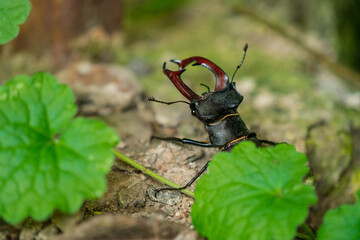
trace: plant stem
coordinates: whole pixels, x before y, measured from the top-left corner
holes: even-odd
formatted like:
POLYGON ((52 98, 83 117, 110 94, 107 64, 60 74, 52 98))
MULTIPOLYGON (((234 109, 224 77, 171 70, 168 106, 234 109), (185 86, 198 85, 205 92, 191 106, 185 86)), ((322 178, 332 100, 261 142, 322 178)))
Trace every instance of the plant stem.
MULTIPOLYGON (((118 157, 123 161, 134 167, 142 172, 147 175, 171 187, 176 188, 182 187, 180 186, 167 179, 166 179, 152 171, 146 168, 140 164, 135 162, 135 161, 127 157, 121 153, 113 149, 114 154, 118 157)), ((181 192, 189 196, 194 198, 194 193, 191 191, 187 189, 182 189, 181 192)))
POLYGON ((310 237, 307 235, 300 233, 297 232, 296 235, 296 237, 306 240, 312 240, 311 237, 310 237))
POLYGON ((305 223, 301 226, 302 228, 302 229, 307 235, 308 236, 309 236, 311 240, 316 240, 316 237, 312 229, 305 223))

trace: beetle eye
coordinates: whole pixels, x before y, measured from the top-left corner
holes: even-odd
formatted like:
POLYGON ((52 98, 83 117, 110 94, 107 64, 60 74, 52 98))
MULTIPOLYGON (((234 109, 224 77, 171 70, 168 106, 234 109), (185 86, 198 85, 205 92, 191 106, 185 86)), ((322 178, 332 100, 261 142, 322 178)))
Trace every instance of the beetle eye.
POLYGON ((191 111, 191 114, 195 116, 196 114, 196 112, 193 108, 191 111))

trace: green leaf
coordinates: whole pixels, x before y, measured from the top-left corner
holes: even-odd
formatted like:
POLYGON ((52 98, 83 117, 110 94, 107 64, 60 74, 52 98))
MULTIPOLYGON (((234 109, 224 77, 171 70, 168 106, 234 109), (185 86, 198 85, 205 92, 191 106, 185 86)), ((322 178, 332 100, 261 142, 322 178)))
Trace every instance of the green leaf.
POLYGON ((29 14, 31 7, 29 0, 0 0, 0 44, 3 44, 11 40, 17 36, 19 32, 19 25, 24 23, 29 14))
POLYGON ((114 131, 108 128, 100 121, 81 118, 72 119, 77 111, 74 101, 73 93, 69 87, 58 83, 54 77, 45 73, 39 73, 29 77, 20 75, 0 88, 0 216, 10 223, 15 224, 29 216, 37 220, 46 220, 56 208, 66 212, 74 212, 78 210, 85 198, 93 198, 101 196, 106 186, 105 175, 109 171, 113 161, 112 147, 117 143, 118 138, 114 131))
POLYGON ((192 219, 194 227, 203 235, 212 240, 219 239, 237 239, 258 240, 274 239, 278 240, 291 239, 295 236, 297 226, 305 220, 308 212, 308 206, 317 202, 313 187, 302 184, 302 179, 308 170, 306 158, 304 154, 296 152, 293 146, 286 144, 280 144, 274 147, 258 148, 251 142, 243 142, 233 148, 232 153, 226 152, 217 153, 209 165, 209 173, 203 176, 197 183, 195 193, 195 202, 192 208, 192 219))
POLYGON ((323 221, 323 225, 319 228, 318 233, 318 240, 360 240, 360 189, 357 194, 359 199, 355 205, 348 205, 346 204, 331 210, 326 213, 323 221))

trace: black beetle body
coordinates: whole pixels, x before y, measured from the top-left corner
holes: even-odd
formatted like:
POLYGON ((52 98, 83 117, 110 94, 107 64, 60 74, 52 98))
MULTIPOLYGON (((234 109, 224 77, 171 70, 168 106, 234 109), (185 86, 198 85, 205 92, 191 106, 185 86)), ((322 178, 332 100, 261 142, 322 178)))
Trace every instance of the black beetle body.
MULTIPOLYGON (((191 110, 191 114, 201 121, 204 125, 209 135, 209 141, 200 141, 184 138, 168 137, 164 138, 158 137, 152 137, 157 139, 181 142, 181 143, 194 145, 202 147, 213 147, 218 148, 222 151, 230 151, 237 144, 242 141, 247 140, 253 141, 257 146, 261 146, 263 143, 271 145, 277 145, 273 141, 261 140, 257 138, 255 133, 250 132, 237 111, 238 107, 244 98, 236 89, 234 81, 229 82, 229 78, 222 69, 206 58, 200 57, 191 57, 183 60, 171 60, 179 66, 179 71, 173 71, 166 69, 166 64, 163 65, 163 71, 168 77, 183 96, 191 102, 182 101, 168 102, 159 101, 149 97, 149 100, 170 105, 175 103, 182 102, 189 104, 191 110), (208 86, 208 91, 201 96, 192 91, 181 79, 181 74, 185 71, 185 67, 192 62, 192 65, 200 65, 205 67, 212 71, 216 77, 216 83, 214 91, 211 93, 208 86)), ((156 191, 169 190, 181 190, 190 186, 207 168, 209 161, 205 166, 199 171, 193 179, 184 186, 180 188, 163 188, 156 191)), ((235 71, 233 77, 244 61, 247 48, 247 43, 244 48, 244 55, 242 61, 235 71)))

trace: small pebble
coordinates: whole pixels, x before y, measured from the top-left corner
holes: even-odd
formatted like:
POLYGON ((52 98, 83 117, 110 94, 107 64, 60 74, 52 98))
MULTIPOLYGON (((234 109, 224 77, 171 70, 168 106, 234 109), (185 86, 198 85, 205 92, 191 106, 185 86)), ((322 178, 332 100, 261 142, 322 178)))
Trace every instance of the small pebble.
POLYGON ((161 191, 157 193, 154 191, 157 189, 148 189, 147 194, 148 192, 148 195, 151 200, 159 202, 164 203, 171 206, 176 204, 182 201, 183 198, 181 193, 178 191, 161 191))

